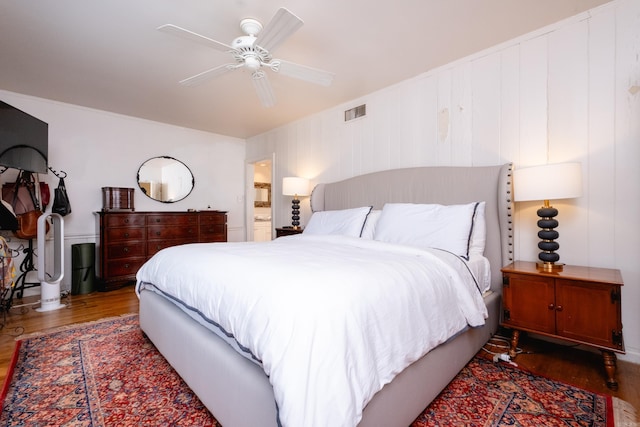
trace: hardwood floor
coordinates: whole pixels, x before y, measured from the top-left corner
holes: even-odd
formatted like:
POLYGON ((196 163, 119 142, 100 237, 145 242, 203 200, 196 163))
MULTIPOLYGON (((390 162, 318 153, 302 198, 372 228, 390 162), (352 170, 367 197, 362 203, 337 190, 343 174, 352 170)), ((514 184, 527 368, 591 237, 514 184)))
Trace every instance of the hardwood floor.
MULTIPOLYGON (((519 344, 521 353, 517 355, 514 361, 519 367, 540 375, 580 387, 592 391, 617 397, 633 405, 636 410, 640 410, 640 364, 636 364, 619 360, 617 362, 616 376, 619 386, 617 391, 612 391, 607 387, 603 361, 601 353, 583 346, 577 346, 570 343, 554 343, 532 338, 526 334, 521 334, 519 344)), ((510 337, 510 332, 506 330, 499 330, 496 336, 510 337)), ((502 348, 500 352, 506 351, 502 348)))
MULTIPOLYGON (((561 345, 533 339, 523 334, 519 344, 522 350, 515 360, 518 365, 533 372, 594 391, 619 397, 633 405, 636 409, 640 409, 640 365, 618 360, 617 378, 619 383, 619 389, 615 392, 606 388, 602 359, 600 354, 569 345, 561 345)), ((97 292, 86 295, 70 295, 62 300, 66 308, 44 313, 36 312, 38 297, 26 297, 22 300, 16 300, 13 307, 6 315, 5 325, 0 332, 0 380, 4 380, 14 350, 15 340, 21 335, 72 324, 85 322, 123 314, 138 312, 138 302, 133 286, 105 293, 97 292)))

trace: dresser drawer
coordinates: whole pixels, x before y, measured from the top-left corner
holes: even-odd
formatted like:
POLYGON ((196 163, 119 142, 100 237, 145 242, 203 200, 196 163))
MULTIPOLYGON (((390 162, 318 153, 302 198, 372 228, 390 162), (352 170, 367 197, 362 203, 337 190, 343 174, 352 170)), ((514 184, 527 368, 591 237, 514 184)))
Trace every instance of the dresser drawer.
POLYGON ((210 241, 226 241, 226 224, 213 224, 209 225, 200 225, 200 237, 201 241, 205 242, 210 241))
POLYGON ((105 217, 105 226, 108 228, 115 227, 138 226, 145 226, 145 216, 143 215, 131 213, 127 214, 123 213, 111 213, 105 217))
POLYGON ((181 239, 166 239, 153 241, 149 241, 147 245, 147 256, 150 257, 159 251, 165 248, 185 244, 194 243, 194 240, 191 238, 183 238, 181 239))
POLYGON ((168 239, 189 238, 193 241, 197 240, 198 232, 196 225, 190 226, 170 226, 168 227, 159 225, 147 226, 147 237, 149 240, 168 239))
POLYGON ((198 220, 196 215, 194 214, 176 213, 178 214, 147 214, 147 225, 150 226, 159 225, 157 226, 178 225, 196 225, 198 220))
POLYGON ((111 259, 115 259, 133 257, 145 257, 145 248, 143 242, 132 242, 128 244, 124 243, 107 245, 106 249, 108 258, 111 259))
POLYGON ((143 240, 145 237, 145 227, 120 227, 118 228, 111 228, 105 231, 108 242, 136 240, 143 240))
POLYGON ((139 269, 144 263, 147 259, 143 257, 141 258, 134 258, 119 260, 111 260, 106 263, 106 277, 112 278, 122 276, 131 276, 135 277, 135 275, 139 269))
POLYGON ((200 225, 217 224, 226 224, 226 214, 222 212, 200 212, 200 225))

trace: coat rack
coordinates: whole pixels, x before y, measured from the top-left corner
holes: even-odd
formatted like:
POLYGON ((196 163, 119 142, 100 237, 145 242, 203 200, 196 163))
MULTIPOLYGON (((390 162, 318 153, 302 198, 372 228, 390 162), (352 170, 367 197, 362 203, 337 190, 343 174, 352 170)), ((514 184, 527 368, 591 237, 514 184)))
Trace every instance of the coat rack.
POLYGON ((59 172, 55 170, 51 167, 49 165, 48 170, 50 170, 57 178, 62 179, 63 179, 67 177, 67 173, 65 171, 61 171, 59 172))
MULTIPOLYGON (((30 272, 37 271, 34 261, 34 257, 36 256, 33 245, 33 239, 28 239, 26 247, 22 246, 15 251, 22 251, 24 257, 19 266, 19 275, 15 281, 8 298, 1 301, 3 307, 7 310, 11 307, 14 297, 20 299, 23 297, 25 289, 33 287, 40 286, 41 282, 28 282, 27 277, 30 272)), ((67 173, 64 171, 58 171, 49 166, 48 165, 48 170, 52 172, 57 178, 62 179, 67 178, 67 173)), ((7 171, 9 168, 2 166, 0 170, 0 175, 7 171)), ((11 228, 5 228, 0 222, 0 230, 8 230, 11 228)), ((0 208, 0 212, 4 207, 0 208)))

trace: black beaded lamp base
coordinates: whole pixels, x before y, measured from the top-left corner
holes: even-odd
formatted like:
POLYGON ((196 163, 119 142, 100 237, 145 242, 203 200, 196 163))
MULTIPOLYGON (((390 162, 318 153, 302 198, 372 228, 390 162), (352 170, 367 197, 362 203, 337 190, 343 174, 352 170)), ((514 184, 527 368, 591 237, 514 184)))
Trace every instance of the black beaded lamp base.
POLYGON ((541 251, 538 256, 540 261, 537 264, 537 269, 550 272, 563 270, 563 264, 558 263, 560 256, 555 251, 559 249, 559 244, 554 240, 559 237, 559 233, 555 229, 559 224, 555 218, 558 214, 558 210, 549 205, 549 201, 545 201, 545 206, 537 210, 537 213, 540 218, 536 224, 542 229, 538 233, 538 237, 542 240, 538 243, 538 247, 541 251))
POLYGON ((299 229, 300 221, 299 223, 300 218, 299 213, 300 215, 300 200, 296 198, 295 197, 292 201, 292 225, 295 230, 299 229))

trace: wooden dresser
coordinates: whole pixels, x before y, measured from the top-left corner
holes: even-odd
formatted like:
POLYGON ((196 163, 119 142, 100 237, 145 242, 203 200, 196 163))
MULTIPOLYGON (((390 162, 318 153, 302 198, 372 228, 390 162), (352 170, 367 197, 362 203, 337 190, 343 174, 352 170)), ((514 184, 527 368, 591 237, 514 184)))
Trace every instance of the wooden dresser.
POLYGON ((224 211, 172 212, 125 212, 97 211, 99 232, 97 273, 98 279, 98 289, 102 291, 117 289, 134 281, 136 273, 143 263, 157 252, 166 247, 189 243, 206 242, 227 242, 227 215, 224 211))

